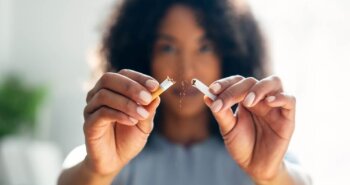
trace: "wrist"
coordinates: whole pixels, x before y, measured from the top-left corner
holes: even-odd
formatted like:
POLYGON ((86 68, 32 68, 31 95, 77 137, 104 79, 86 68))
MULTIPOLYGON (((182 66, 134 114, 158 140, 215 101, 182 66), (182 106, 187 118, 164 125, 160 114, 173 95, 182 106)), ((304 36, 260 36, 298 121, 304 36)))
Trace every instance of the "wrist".
POLYGON ((258 179, 254 179, 255 184, 258 185, 274 185, 287 184, 285 185, 293 184, 291 179, 288 173, 288 171, 284 163, 285 162, 282 162, 279 168, 276 172, 276 173, 265 178, 258 179))
POLYGON ((100 184, 110 184, 113 180, 119 173, 122 169, 123 167, 121 166, 116 169, 112 171, 107 172, 103 172, 99 170, 94 167, 93 166, 91 162, 88 158, 89 157, 85 157, 85 159, 81 162, 80 167, 81 171, 88 177, 91 179, 88 181, 95 182, 93 181, 100 182, 106 182, 100 184))

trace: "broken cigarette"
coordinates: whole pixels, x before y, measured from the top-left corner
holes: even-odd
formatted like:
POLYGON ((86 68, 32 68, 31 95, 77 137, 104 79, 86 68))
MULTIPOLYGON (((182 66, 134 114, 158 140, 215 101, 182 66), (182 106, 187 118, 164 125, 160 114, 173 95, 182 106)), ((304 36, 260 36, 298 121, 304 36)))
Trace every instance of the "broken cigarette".
POLYGON ((209 97, 211 100, 215 101, 217 97, 209 91, 209 90, 208 86, 207 86, 199 80, 197 79, 192 79, 191 83, 193 87, 197 88, 197 89, 205 95, 209 97))
POLYGON ((176 83, 174 80, 168 77, 160 84, 160 85, 158 89, 154 92, 152 94, 152 100, 154 100, 156 98, 165 91, 169 88, 176 83))

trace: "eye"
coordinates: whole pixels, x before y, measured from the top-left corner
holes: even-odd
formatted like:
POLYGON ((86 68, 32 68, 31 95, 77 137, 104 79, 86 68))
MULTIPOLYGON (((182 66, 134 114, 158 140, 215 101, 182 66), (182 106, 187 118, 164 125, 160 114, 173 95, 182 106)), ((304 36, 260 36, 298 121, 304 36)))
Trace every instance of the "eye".
POLYGON ((209 44, 204 44, 199 48, 199 52, 201 53, 212 52, 213 51, 213 47, 209 44))
POLYGON ((172 53, 176 52, 176 48, 174 46, 168 44, 160 46, 160 49, 159 49, 161 53, 169 54, 172 53))

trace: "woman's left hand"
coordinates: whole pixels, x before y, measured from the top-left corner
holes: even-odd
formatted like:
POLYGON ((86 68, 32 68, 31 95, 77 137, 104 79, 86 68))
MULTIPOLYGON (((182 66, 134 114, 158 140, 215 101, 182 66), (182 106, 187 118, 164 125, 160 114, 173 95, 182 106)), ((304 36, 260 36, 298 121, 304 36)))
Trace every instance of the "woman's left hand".
POLYGON ((226 147, 232 157, 240 166, 245 171, 255 180, 262 182, 272 180, 284 171, 283 159, 293 132, 295 123, 295 106, 296 102, 295 97, 284 94, 280 78, 273 76, 260 80, 251 77, 247 78, 240 76, 231 76, 214 82, 210 86, 210 91, 217 95, 217 99, 213 102, 207 97, 204 98, 205 102, 210 108, 219 125, 226 147), (238 104, 235 114, 231 108, 234 104, 238 104))

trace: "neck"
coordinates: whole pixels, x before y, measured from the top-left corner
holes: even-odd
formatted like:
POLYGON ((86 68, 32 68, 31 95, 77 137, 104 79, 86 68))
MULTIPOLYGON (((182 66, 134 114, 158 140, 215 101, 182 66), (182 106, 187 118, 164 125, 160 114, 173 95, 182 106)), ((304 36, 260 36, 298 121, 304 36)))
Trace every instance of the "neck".
POLYGON ((161 131, 164 136, 171 141, 175 143, 185 145, 187 146, 204 140, 209 137, 209 119, 205 110, 195 116, 187 117, 183 117, 167 111, 164 112, 164 116, 162 120, 163 127, 161 131))

